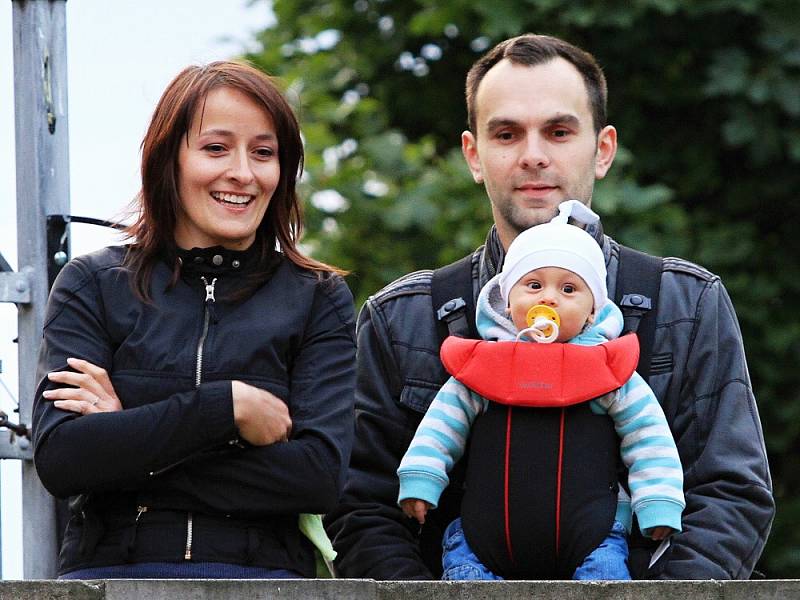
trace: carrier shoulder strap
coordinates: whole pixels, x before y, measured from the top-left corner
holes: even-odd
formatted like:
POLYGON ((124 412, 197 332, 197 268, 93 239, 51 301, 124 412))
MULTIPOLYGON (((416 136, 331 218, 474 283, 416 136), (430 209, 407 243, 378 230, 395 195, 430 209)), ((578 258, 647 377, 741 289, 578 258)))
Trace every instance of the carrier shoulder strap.
MULTIPOLYGON (((619 245, 620 252, 616 285, 615 301, 621 309, 624 319, 623 333, 636 332, 640 345, 640 355, 637 371, 647 382, 650 374, 652 353, 655 335, 656 316, 663 263, 662 259, 619 245)), ((655 543, 641 534, 634 517, 634 527, 629 538, 629 568, 633 579, 647 579, 649 564, 655 543)), ((619 482, 629 492, 626 469, 620 462, 619 473, 619 482)))
POLYGON ((473 291, 472 270, 472 255, 468 255, 462 259, 433 271, 431 287, 432 308, 436 319, 440 346, 448 334, 466 338, 479 338, 475 321, 475 303, 473 291))
POLYGON ((662 258, 649 255, 632 249, 621 244, 616 284, 615 301, 621 310, 624 318, 623 333, 635 332, 639 338, 640 356, 637 371, 646 381, 649 379, 656 324, 656 316, 663 264, 662 258))

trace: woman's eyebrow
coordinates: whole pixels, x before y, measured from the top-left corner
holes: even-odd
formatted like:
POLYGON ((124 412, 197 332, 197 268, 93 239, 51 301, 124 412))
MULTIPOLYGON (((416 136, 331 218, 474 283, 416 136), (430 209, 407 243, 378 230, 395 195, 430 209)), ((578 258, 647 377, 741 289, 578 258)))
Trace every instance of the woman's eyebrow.
MULTIPOLYGON (((224 137, 232 137, 235 135, 232 131, 216 128, 218 129, 212 129, 200 132, 200 136, 205 136, 214 135, 224 137)), ((270 141, 276 139, 276 135, 272 133, 263 133, 255 136, 254 135, 254 139, 261 141, 261 140, 270 141)))

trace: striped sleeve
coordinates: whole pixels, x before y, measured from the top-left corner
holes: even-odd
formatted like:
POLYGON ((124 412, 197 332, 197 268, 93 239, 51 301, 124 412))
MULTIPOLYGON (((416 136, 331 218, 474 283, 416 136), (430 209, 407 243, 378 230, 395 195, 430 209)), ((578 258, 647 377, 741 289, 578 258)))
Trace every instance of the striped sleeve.
POLYGON ((638 373, 634 373, 630 380, 616 393, 600 401, 608 403, 605 407, 612 418, 617 432, 621 439, 621 454, 623 462, 627 468, 632 510, 636 514, 640 529, 646 536, 653 527, 666 526, 681 531, 681 514, 685 505, 683 490, 683 470, 675 443, 662 409, 651 389, 638 373))
POLYGON ((421 499, 436 507, 441 494, 450 481, 447 474, 464 453, 469 432, 476 417, 487 408, 488 402, 452 377, 439 390, 418 427, 409 447, 401 461, 397 472, 400 482, 398 502, 410 498, 421 499))

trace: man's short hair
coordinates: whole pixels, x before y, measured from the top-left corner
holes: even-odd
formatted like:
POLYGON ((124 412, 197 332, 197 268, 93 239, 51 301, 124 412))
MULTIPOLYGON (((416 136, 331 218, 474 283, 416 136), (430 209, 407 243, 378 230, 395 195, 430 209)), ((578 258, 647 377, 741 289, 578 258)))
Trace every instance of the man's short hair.
POLYGON ((468 115, 468 128, 477 136, 476 98, 479 85, 489 70, 502 60, 506 59, 515 64, 534 66, 548 62, 559 57, 563 58, 573 65, 581 75, 586 85, 594 127, 597 134, 606 124, 607 86, 605 76, 595 58, 589 53, 561 39, 549 36, 528 33, 500 42, 473 64, 466 77, 466 99, 468 115))

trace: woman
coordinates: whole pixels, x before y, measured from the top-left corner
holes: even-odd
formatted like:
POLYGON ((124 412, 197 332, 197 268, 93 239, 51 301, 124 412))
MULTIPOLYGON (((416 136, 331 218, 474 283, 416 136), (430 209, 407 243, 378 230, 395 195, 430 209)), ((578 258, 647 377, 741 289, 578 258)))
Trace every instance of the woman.
POLYGON ((142 190, 139 196, 139 217, 129 231, 135 241, 128 246, 107 248, 71 261, 58 276, 50 297, 43 333, 34 416, 35 464, 44 486, 57 497, 71 497, 71 516, 60 551, 61 578, 161 577, 245 578, 312 577, 315 571, 313 546, 298 530, 298 513, 327 513, 338 501, 353 438, 354 318, 351 295, 338 270, 304 256, 295 246, 303 225, 295 185, 304 153, 294 113, 267 76, 245 64, 222 62, 186 69, 171 82, 159 102, 142 145, 142 190))

